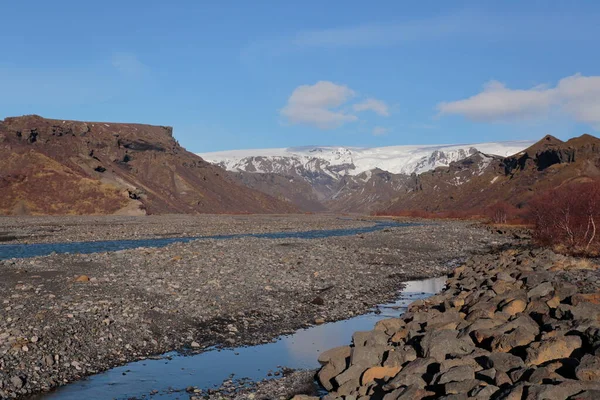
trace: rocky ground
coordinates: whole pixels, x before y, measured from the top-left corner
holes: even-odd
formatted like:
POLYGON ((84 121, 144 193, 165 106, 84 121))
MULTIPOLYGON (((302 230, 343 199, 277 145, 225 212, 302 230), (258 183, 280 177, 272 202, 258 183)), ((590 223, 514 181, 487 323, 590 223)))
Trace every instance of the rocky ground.
MULTIPOLYGON (((392 300, 403 281, 448 273, 454 260, 476 253, 484 253, 512 241, 512 237, 492 233, 461 222, 446 222, 433 225, 396 228, 349 237, 303 240, 241 238, 229 240, 202 240, 160 248, 145 248, 107 253, 54 255, 29 259, 0 260, 0 290, 3 295, 0 310, 0 398, 13 398, 52 388, 117 365, 175 349, 185 348, 198 351, 213 344, 232 346, 260 343, 307 325, 346 318, 364 312, 373 305, 392 300)), ((335 219, 295 216, 291 222, 281 222, 271 229, 320 226, 329 229, 348 224, 366 224, 335 219)), ((252 219, 253 229, 269 226, 273 217, 265 217, 267 223, 252 219)), ((174 232, 186 222, 171 228, 165 218, 164 224, 153 229, 174 232)), ((77 224, 76 232, 91 231, 95 228, 77 224)), ((117 232, 119 228, 105 227, 106 231, 117 232)), ((205 231, 215 232, 216 228, 204 227, 205 231)), ((70 232, 69 238, 81 237, 70 232)), ((140 228, 140 233, 153 230, 140 228)))
POLYGON ((317 397, 321 390, 314 378, 316 373, 314 370, 301 370, 297 371, 289 370, 284 370, 282 373, 283 377, 272 379, 267 379, 257 382, 247 382, 243 380, 237 381, 229 380, 225 382, 220 388, 204 391, 191 387, 186 390, 190 395, 190 400, 257 400, 261 399, 286 400, 296 396, 296 398, 306 396, 317 397))
POLYGON ((374 220, 323 214, 315 215, 154 215, 142 217, 112 216, 46 216, 12 217, 0 216, 0 244, 31 243, 47 243, 64 242, 161 238, 184 237, 253 233, 318 230, 323 229, 341 229, 370 226, 374 225, 374 220))
POLYGON ((424 301, 416 301, 401 318, 380 321, 371 332, 355 332, 352 346, 339 347, 320 354, 319 361, 324 365, 318 373, 319 382, 330 392, 321 399, 362 399, 375 398, 387 400, 414 399, 506 399, 585 400, 600 399, 600 266, 593 261, 560 256, 549 250, 513 250, 473 257, 449 276, 446 290, 424 301))

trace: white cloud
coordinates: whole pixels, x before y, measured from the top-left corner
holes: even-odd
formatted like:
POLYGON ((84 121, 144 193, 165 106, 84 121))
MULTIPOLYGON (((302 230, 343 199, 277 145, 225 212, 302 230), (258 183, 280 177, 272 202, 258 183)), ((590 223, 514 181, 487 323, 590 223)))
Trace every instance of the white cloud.
POLYGON ((484 24, 478 23, 476 17, 468 25, 464 22, 475 14, 466 11, 456 14, 418 20, 407 20, 399 22, 377 23, 304 31, 298 32, 292 40, 292 44, 299 48, 314 47, 328 48, 335 47, 361 47, 388 46, 402 43, 441 38, 454 34, 469 32, 474 29, 480 30, 484 24))
MULTIPOLYGON (((489 23, 479 22, 481 18, 463 12, 458 14, 418 20, 393 21, 299 31, 288 36, 280 35, 252 40, 241 51, 240 55, 243 61, 249 63, 256 62, 266 55, 270 58, 284 56, 292 52, 316 49, 386 47, 427 40, 437 40, 448 39, 461 32, 469 35, 473 32, 472 24, 489 27, 489 23)), ((502 28, 502 34, 507 35, 506 30, 502 28)))
POLYGON ((346 86, 342 85, 338 85, 329 81, 320 81, 313 85, 304 85, 297 87, 289 98, 287 104, 281 111, 281 115, 287 118, 290 123, 295 124, 305 124, 315 126, 321 129, 334 129, 348 122, 352 122, 358 120, 357 116, 335 109, 342 105, 355 96, 355 92, 346 86))
POLYGON ((335 107, 344 103, 355 95, 355 92, 351 89, 344 85, 338 85, 329 81, 320 81, 313 85, 302 85, 296 88, 289 99, 289 103, 312 107, 335 107))
POLYGON ((584 76, 577 74, 560 80, 556 89, 561 99, 561 108, 576 120, 582 122, 591 124, 596 129, 600 129, 600 76, 584 76))
POLYGON ((300 85, 293 91, 286 104, 279 112, 290 124, 303 124, 312 126, 325 130, 337 128, 347 123, 358 121, 357 112, 372 111, 379 115, 390 116, 389 107, 384 101, 373 98, 367 98, 352 105, 351 100, 358 96, 356 92, 347 86, 327 81, 320 81, 312 85, 300 85))
POLYGON ((555 87, 543 86, 537 86, 530 89, 510 89, 500 82, 492 81, 486 84, 483 91, 466 99, 449 102, 441 102, 437 107, 440 114, 451 114, 462 115, 472 120, 486 122, 507 121, 523 119, 534 119, 546 116, 552 111, 556 110, 580 122, 588 123, 600 130, 600 76, 583 76, 579 73, 571 76, 561 79, 555 87))
POLYGON ((470 119, 477 121, 485 121, 497 119, 509 119, 514 118, 538 116, 545 113, 553 101, 551 93, 542 87, 535 88, 527 90, 514 90, 506 88, 505 85, 497 81, 490 81, 484 86, 484 90, 480 93, 466 99, 450 102, 443 102, 438 105, 438 110, 443 114, 460 114, 465 116, 470 119))
POLYGON ((389 131, 389 129, 384 127, 378 126, 377 126, 373 128, 372 133, 375 136, 382 136, 388 133, 389 131))
POLYGON ((113 67, 123 74, 129 76, 133 76, 137 77, 145 75, 148 71, 148 67, 139 60, 135 54, 123 52, 114 53, 112 57, 112 63, 113 67))
POLYGON ((595 44, 594 38, 598 36, 599 30, 597 22, 600 16, 597 11, 583 13, 564 13, 544 12, 538 9, 534 12, 502 14, 485 12, 480 9, 467 8, 447 14, 441 14, 426 18, 415 19, 399 16, 392 18, 353 25, 337 26, 333 25, 322 28, 297 31, 288 35, 280 34, 270 37, 254 38, 241 51, 242 61, 249 63, 263 61, 271 63, 274 57, 283 57, 291 53, 342 48, 379 48, 412 45, 416 43, 441 42, 452 44, 466 40, 472 43, 483 45, 494 43, 526 42, 531 46, 541 43, 556 42, 569 43, 573 42, 595 44))
POLYGON ((390 116, 388 105, 383 101, 372 98, 367 99, 354 105, 353 109, 358 112, 370 110, 382 116, 390 116))

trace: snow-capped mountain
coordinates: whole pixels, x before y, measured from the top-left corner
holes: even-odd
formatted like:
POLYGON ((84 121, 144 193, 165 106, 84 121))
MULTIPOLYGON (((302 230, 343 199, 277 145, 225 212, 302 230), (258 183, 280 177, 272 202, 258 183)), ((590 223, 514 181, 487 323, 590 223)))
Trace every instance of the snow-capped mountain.
POLYGON ((502 142, 456 145, 414 145, 368 148, 323 146, 315 147, 300 147, 269 149, 238 150, 197 154, 207 161, 221 166, 230 171, 273 173, 292 175, 300 175, 323 172, 336 180, 345 175, 357 175, 377 168, 395 174, 417 174, 434 169, 440 166, 448 166, 451 162, 463 159, 479 151, 490 155, 508 156, 523 150, 533 143, 529 141, 502 142))
POLYGON ((453 145, 396 146, 373 148, 341 147, 327 146, 248 150, 239 150, 197 154, 207 161, 220 166, 229 171, 236 172, 239 183, 294 203, 301 208, 310 211, 324 210, 368 212, 385 204, 402 192, 412 190, 417 175, 477 155, 478 167, 483 172, 492 158, 484 155, 488 154, 504 157, 518 153, 533 143, 528 141, 503 142, 453 145))

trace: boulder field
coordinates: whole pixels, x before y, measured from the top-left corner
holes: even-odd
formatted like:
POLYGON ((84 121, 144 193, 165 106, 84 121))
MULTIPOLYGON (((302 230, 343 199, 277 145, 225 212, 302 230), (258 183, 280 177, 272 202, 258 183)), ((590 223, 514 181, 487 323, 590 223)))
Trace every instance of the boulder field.
POLYGON ((377 398, 386 400, 415 399, 540 399, 553 400, 576 399, 600 399, 600 269, 593 261, 558 255, 548 250, 508 250, 498 253, 473 257, 449 275, 445 289, 438 295, 414 302, 402 317, 379 321, 372 331, 354 333, 352 345, 335 348, 321 353, 319 360, 322 366, 317 375, 319 382, 329 393, 322 398, 356 400, 377 398))

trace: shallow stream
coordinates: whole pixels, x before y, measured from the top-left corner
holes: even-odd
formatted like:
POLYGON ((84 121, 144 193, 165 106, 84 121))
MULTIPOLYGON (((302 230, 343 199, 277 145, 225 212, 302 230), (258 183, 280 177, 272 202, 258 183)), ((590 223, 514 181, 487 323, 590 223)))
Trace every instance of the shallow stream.
MULTIPOLYGON (((168 353, 156 358, 130 363, 64 386, 52 392, 34 398, 70 400, 89 399, 147 399, 151 398, 172 399, 190 399, 185 389, 192 386, 205 390, 220 387, 225 380, 246 378, 256 381, 276 376, 275 372, 283 367, 295 369, 314 369, 320 367, 317 361, 319 353, 328 349, 351 343, 353 332, 373 329, 376 322, 382 319, 400 316, 412 301, 428 297, 440 291, 445 283, 445 277, 415 281, 409 281, 400 293, 397 302, 377 306, 367 314, 340 321, 299 330, 292 334, 281 336, 274 342, 261 345, 228 349, 210 348, 200 354, 188 355, 176 352, 168 353)), ((54 253, 88 253, 114 251, 143 247, 163 247, 173 243, 183 243, 201 239, 230 239, 246 237, 277 239, 297 238, 308 239, 345 236, 368 233, 395 227, 411 226, 416 224, 385 221, 368 227, 292 232, 223 235, 192 237, 58 243, 0 245, 0 259, 23 258, 48 255, 54 253)))
POLYGON ((281 336, 277 341, 262 345, 221 350, 211 349, 197 355, 187 356, 174 352, 163 355, 160 359, 151 359, 130 363, 65 386, 40 398, 58 400, 101 399, 109 398, 122 399, 148 399, 152 398, 169 399, 189 399, 189 395, 185 391, 186 387, 193 386, 205 390, 221 386, 224 381, 230 379, 250 378, 255 381, 267 378, 269 373, 284 367, 296 369, 312 369, 320 367, 317 361, 319 353, 334 347, 350 344, 352 335, 356 331, 372 330, 377 321, 387 318, 397 317, 404 313, 408 305, 415 300, 429 297, 442 289, 445 283, 445 277, 407 282, 397 301, 393 303, 380 305, 367 314, 344 320, 299 330, 293 334, 281 336))
POLYGON ((296 231, 284 232, 235 234, 192 237, 160 238, 124 240, 48 243, 18 244, 0 244, 0 259, 25 258, 49 255, 53 253, 77 253, 84 254, 115 251, 144 247, 163 247, 173 243, 184 243, 201 239, 231 239, 247 237, 274 239, 288 239, 292 238, 307 239, 348 236, 373 232, 394 227, 404 227, 418 225, 413 223, 400 223, 392 221, 382 221, 372 226, 325 230, 296 231))

